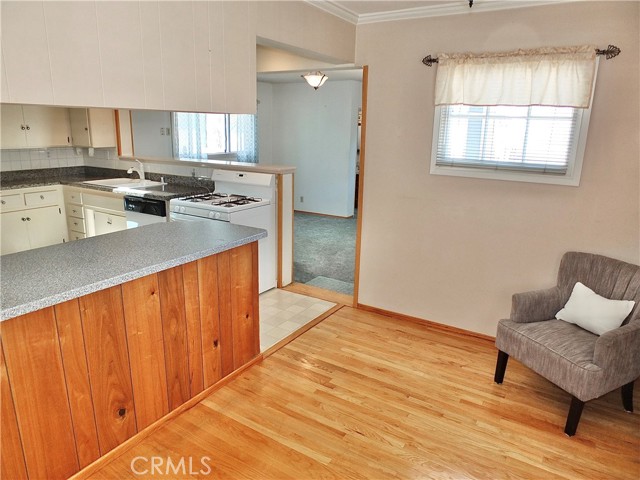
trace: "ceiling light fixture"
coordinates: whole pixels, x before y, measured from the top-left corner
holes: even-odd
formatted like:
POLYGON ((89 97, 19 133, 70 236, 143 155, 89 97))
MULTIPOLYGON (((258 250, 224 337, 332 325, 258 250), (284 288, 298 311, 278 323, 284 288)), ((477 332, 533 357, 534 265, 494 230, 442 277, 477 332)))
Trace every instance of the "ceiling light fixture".
POLYGON ((305 79, 308 84, 316 90, 325 83, 328 78, 329 77, 319 71, 314 72, 310 72, 300 76, 305 79))

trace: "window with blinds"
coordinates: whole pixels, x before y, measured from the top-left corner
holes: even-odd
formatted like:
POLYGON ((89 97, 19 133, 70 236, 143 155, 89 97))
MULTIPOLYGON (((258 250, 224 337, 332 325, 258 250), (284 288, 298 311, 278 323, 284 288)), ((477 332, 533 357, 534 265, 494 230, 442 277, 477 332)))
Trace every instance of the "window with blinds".
POLYGON ((431 173, 528 181, 538 181, 549 183, 576 184, 576 160, 581 152, 581 128, 584 122, 585 109, 569 107, 529 106, 489 106, 444 105, 436 107, 434 130, 434 147, 431 173))

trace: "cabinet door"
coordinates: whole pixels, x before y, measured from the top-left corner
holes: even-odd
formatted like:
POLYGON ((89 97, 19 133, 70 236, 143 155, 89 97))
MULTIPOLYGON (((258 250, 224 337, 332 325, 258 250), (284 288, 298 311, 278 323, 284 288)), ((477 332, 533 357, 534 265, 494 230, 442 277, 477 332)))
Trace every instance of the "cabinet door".
POLYGON ((94 212, 95 224, 95 235, 101 235, 127 229, 126 217, 97 211, 94 212))
POLYGON ((1 107, 0 123, 1 127, 0 134, 0 147, 4 149, 27 148, 26 135, 26 130, 22 130, 25 128, 22 111, 22 106, 18 105, 2 104, 1 107))
POLYGON ((89 130, 91 141, 91 146, 97 148, 116 147, 115 118, 114 110, 99 108, 88 108, 89 124, 89 130))
POLYGON ((40 147, 47 147, 66 146, 70 145, 69 118, 69 113, 67 108, 53 107, 29 106, 22 106, 24 119, 27 129, 27 142, 29 148, 40 147))
POLYGON ((27 226, 27 221, 22 219, 27 217, 23 211, 4 213, 0 214, 0 254, 4 255, 26 250, 30 249, 27 226))
POLYGON ((87 109, 79 108, 71 108, 69 110, 72 145, 80 147, 90 147, 91 145, 89 129, 89 125, 87 113, 87 109))
POLYGON ((29 241, 31 248, 37 248, 62 243, 67 240, 66 221, 57 205, 48 207, 26 210, 22 212, 28 220, 27 223, 29 241))

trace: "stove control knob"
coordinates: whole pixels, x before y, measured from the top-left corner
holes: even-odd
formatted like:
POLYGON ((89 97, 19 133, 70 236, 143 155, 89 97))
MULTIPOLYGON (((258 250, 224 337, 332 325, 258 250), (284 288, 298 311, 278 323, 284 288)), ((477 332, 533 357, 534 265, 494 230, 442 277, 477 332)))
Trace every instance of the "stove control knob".
POLYGON ((177 212, 181 211, 180 210, 180 207, 177 205, 174 206, 174 211, 177 212))
POLYGON ((213 213, 215 212, 209 212, 208 215, 208 217, 213 219, 215 214, 213 213))
POLYGON ((215 218, 218 219, 222 218, 221 217, 221 214, 218 212, 215 213, 215 218))
POLYGON ((184 207, 180 207, 180 211, 181 213, 185 213, 186 211, 186 207, 182 206, 184 207))

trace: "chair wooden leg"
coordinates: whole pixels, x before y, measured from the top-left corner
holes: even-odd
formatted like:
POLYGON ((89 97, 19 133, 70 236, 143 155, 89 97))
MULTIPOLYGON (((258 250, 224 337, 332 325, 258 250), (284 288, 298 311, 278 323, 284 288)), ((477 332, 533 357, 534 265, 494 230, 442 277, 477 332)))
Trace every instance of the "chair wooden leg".
POLYGON ((626 412, 633 413, 633 392, 634 382, 630 382, 629 384, 623 385, 621 389, 623 406, 626 412))
POLYGON ((504 352, 499 350, 497 360, 494 378, 495 383, 502 384, 504 377, 509 356, 508 354, 504 352))
POLYGON ((571 403, 564 431, 567 436, 573 436, 576 432, 577 428, 581 415, 585 402, 580 400, 575 397, 572 397, 571 403))

